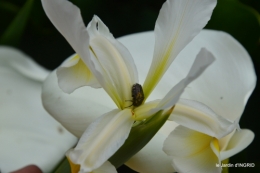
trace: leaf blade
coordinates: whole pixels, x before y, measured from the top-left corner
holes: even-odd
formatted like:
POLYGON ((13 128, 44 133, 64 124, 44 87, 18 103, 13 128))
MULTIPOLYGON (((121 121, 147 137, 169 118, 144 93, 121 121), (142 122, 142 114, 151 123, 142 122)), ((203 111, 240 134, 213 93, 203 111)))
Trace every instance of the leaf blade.
POLYGON ((33 6, 34 1, 32 0, 27 0, 25 4, 20 10, 14 19, 11 23, 7 28, 4 33, 1 37, 0 42, 0 44, 10 45, 14 46, 18 44, 21 38, 25 28, 28 21, 29 15, 33 6))

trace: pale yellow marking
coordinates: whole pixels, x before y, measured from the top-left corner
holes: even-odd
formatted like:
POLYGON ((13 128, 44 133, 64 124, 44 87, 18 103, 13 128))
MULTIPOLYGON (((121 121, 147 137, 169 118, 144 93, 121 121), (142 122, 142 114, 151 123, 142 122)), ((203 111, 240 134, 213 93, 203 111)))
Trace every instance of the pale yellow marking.
MULTIPOLYGON (((148 97, 159 81, 165 72, 166 65, 167 65, 171 54, 177 39, 178 39, 179 33, 181 28, 179 27, 182 25, 184 16, 186 12, 187 8, 189 2, 187 2, 187 3, 184 10, 183 11, 181 19, 179 23, 177 31, 170 43, 166 51, 163 55, 161 59, 163 60, 157 63, 160 65, 157 65, 155 70, 153 70, 153 77, 148 80, 148 81, 146 80, 144 84, 144 94, 146 97, 143 102, 145 102, 145 101, 148 97)), ((150 74, 150 69, 149 72, 150 74)))
POLYGON ((220 149, 218 140, 215 138, 214 138, 212 142, 215 149, 219 152, 220 152, 220 149))

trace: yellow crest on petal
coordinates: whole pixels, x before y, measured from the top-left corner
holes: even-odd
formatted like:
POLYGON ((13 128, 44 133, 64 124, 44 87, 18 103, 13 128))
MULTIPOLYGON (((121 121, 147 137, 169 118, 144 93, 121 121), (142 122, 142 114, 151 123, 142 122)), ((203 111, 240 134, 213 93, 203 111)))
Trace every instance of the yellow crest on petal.
POLYGON ((71 173, 78 173, 80 169, 80 165, 74 164, 70 159, 68 156, 66 156, 69 162, 71 170, 71 173))
POLYGON ((220 152, 219 143, 217 139, 215 138, 213 138, 212 143, 215 149, 219 152, 220 152))

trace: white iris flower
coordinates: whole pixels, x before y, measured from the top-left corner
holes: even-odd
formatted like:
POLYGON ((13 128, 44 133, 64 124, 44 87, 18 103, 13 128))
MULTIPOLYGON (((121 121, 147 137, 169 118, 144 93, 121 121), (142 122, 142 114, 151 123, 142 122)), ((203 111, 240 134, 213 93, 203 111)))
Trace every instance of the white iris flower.
MULTIPOLYGON (((233 121, 237 120, 242 114, 248 99, 256 84, 256 78, 250 57, 240 44, 227 34, 215 31, 202 30, 178 55, 173 63, 164 75, 147 100, 148 101, 164 97, 171 88, 185 78, 196 56, 203 46, 216 57, 215 63, 196 80, 188 85, 181 97, 185 98, 186 102, 195 104, 187 104, 182 100, 176 104, 171 120, 179 119, 182 126, 178 127, 176 131, 171 131, 178 125, 172 121, 167 121, 150 142, 126 163, 130 167, 136 171, 153 173, 164 172, 173 172, 172 158, 167 156, 162 150, 164 141, 171 132, 170 139, 172 135, 179 137, 189 133, 196 137, 202 136, 202 143, 197 143, 191 138, 182 141, 183 146, 173 143, 177 149, 182 149, 192 141, 195 145, 189 151, 199 148, 201 144, 209 144, 212 139, 219 142, 220 157, 216 158, 218 151, 210 149, 211 157, 210 162, 215 156, 217 161, 236 154, 248 145, 253 139, 252 131, 242 130, 238 132, 231 131, 222 137, 220 128, 213 123, 212 129, 210 122, 215 122, 222 127, 220 115, 233 121), (210 107, 214 113, 206 116, 204 111, 202 111, 201 107, 210 107), (205 118, 217 113, 217 117, 209 118, 209 122, 205 122, 205 118), (199 126, 195 126, 194 122, 189 119, 193 117, 196 118, 199 126), (180 118, 185 114, 183 118, 188 117, 186 121, 180 118), (199 125, 204 123, 204 127, 199 125)), ((0 122, 1 128, 0 139, 1 143, 0 156, 0 167, 2 172, 11 172, 29 164, 37 164, 43 172, 50 172, 63 156, 67 149, 74 145, 76 139, 51 118, 42 107, 40 100, 40 93, 41 85, 48 73, 19 51, 5 47, 0 47, 0 63, 1 69, 0 73, 1 83, 0 102, 2 106, 0 110, 0 122)), ((58 86, 56 72, 55 70, 44 83, 42 98, 45 107, 51 115, 79 138, 88 126, 100 115, 104 114, 116 108, 115 104, 105 91, 101 89, 97 90, 90 87, 79 88, 69 95, 64 93, 58 86)), ((174 31, 169 26, 180 28, 176 38, 174 49, 179 45, 179 41, 185 40, 186 36, 190 37, 192 31, 195 36, 194 27, 202 28, 199 23, 209 17, 196 18, 194 14, 209 13, 208 4, 214 1, 182 1, 170 2, 172 7, 174 3, 179 2, 175 10, 166 10, 166 4, 160 14, 163 23, 159 28, 158 22, 156 33, 165 33, 165 39, 160 40, 166 42, 172 39, 167 33, 174 31), (183 23, 178 22, 182 15, 183 23), (194 12, 197 8, 200 13, 194 12), (185 4, 189 6, 181 8, 185 4), (165 32, 166 27, 169 32, 165 32)), ((157 48, 162 46, 157 40, 161 38, 157 36, 155 41, 153 32, 147 32, 128 36, 118 39, 129 51, 133 57, 136 64, 140 83, 145 82, 155 43, 157 48)), ((61 12, 60 6, 54 8, 65 24, 68 19, 61 12)), ((107 161, 99 169, 115 171, 107 161)), ((182 159, 190 155, 179 151, 175 153, 182 159)), ((77 27, 78 21, 74 20, 75 25, 65 26, 69 31, 71 27, 77 27)), ((212 165, 216 169, 215 164, 203 165, 212 170, 212 165)), ((201 163, 189 162, 189 164, 198 167, 201 163)), ((81 40, 79 33, 74 36, 81 40)), ((69 8, 68 13, 76 12, 69 8)), ((177 169, 182 169, 180 165, 177 169)))
MULTIPOLYGON (((207 71, 189 85, 181 96, 180 100, 176 105, 172 114, 169 119, 149 143, 125 164, 138 172, 149 172, 153 173, 162 172, 173 172, 176 165, 176 171, 184 172, 191 169, 195 172, 217 172, 221 170, 216 167, 216 163, 236 154, 245 148, 252 142, 254 135, 251 130, 243 129, 239 131, 233 131, 226 130, 226 134, 223 136, 218 132, 224 132, 221 129, 225 123, 217 118, 226 118, 232 121, 239 121, 249 97, 254 89, 256 84, 256 77, 251 59, 246 50, 242 47, 240 43, 227 34, 220 31, 202 30, 179 55, 162 79, 151 95, 151 99, 161 97, 174 85, 184 77, 191 64, 190 60, 195 59, 195 55, 202 47, 206 47, 216 58, 216 62, 209 67, 207 71), (199 152, 192 158, 192 153, 206 145, 210 148, 210 143, 212 139, 217 139, 219 146, 219 156, 215 155, 213 148, 199 152), (189 123, 188 119, 198 119, 201 123, 200 125, 189 123), (174 121, 178 122, 181 126, 174 130, 178 125, 174 121), (169 81, 168 78, 173 76, 174 80, 169 81), (186 138, 185 134, 189 134, 190 138, 186 138), (162 150, 163 147, 167 155, 162 150), (211 154, 206 156, 209 152, 211 154)), ((137 57, 146 57, 152 55, 149 51, 153 49, 154 41, 152 31, 147 33, 137 34, 124 37, 119 40, 126 46, 135 58, 140 77, 149 67, 141 67, 140 64, 149 62, 148 58, 142 61, 137 57), (135 44, 134 40, 140 40, 135 44), (147 42, 151 44, 144 44, 147 42)))
MULTIPOLYGON (((161 79, 172 62, 183 49, 202 29, 208 21, 216 4, 216 0, 169 0, 163 5, 156 23, 155 30, 155 42, 153 59, 147 76, 144 81, 143 90, 145 99, 140 107, 129 107, 133 103, 126 101, 132 99, 132 85, 139 83, 136 66, 128 49, 115 39, 101 20, 95 16, 86 29, 81 17, 79 9, 68 1, 64 0, 42 0, 43 6, 46 13, 52 22, 68 41, 77 54, 70 58, 57 69, 57 78, 55 72, 50 75, 44 84, 43 93, 43 104, 50 114, 63 124, 68 130, 78 137, 81 137, 75 149, 69 151, 67 155, 73 163, 79 164, 81 172, 90 172, 98 168, 106 163, 107 159, 115 153, 123 144, 128 136, 134 121, 140 121, 148 118, 159 110, 166 110, 175 105, 186 86, 201 74, 214 60, 213 55, 204 48, 200 49, 193 64, 188 66, 190 69, 175 86, 170 89, 166 96, 159 100, 145 102, 161 79), (61 96, 61 92, 55 92, 53 86, 58 78, 58 86, 65 92, 73 94, 61 96), (83 86, 102 87, 105 91, 99 90, 95 91, 89 87, 79 88, 83 86), (73 103, 69 105, 67 99, 70 99, 73 103), (104 95, 104 91, 110 96, 110 98, 104 95), (84 99, 78 99, 79 94, 84 99), (112 98, 114 105, 110 103, 112 98), (86 103, 85 99, 90 101, 86 103)), ((223 137, 233 131, 236 125, 234 121, 230 121, 218 115, 207 114, 203 117, 198 116, 192 117, 192 115, 183 113, 181 116, 173 116, 173 120, 178 123, 196 130, 204 131, 208 129, 208 125, 207 121, 218 121, 211 133, 219 138, 223 137)), ((138 57, 141 61, 152 56, 147 57, 138 57)), ((174 77, 169 77, 168 81, 174 81, 174 77)), ((147 66, 147 63, 143 63, 142 66, 147 66)), ((185 108, 191 106, 184 104, 185 108)))

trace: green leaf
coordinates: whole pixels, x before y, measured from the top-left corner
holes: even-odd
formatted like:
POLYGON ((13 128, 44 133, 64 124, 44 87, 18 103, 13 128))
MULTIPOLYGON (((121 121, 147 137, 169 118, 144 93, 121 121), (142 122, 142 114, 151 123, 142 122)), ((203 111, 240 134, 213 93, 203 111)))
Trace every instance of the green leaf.
POLYGON ((130 132, 129 136, 123 145, 109 160, 113 165, 117 168, 123 164, 139 151, 148 143, 163 125, 167 120, 171 113, 173 109, 172 107, 170 110, 163 114, 162 115, 163 111, 160 111, 156 113, 153 117, 142 124, 139 125, 132 128, 130 132))
POLYGON ((0 1, 0 10, 2 10, 13 13, 17 13, 19 9, 19 7, 18 7, 12 3, 7 1, 0 1))
POLYGON ((259 14, 260 12, 260 1, 258 0, 239 0, 240 2, 249 6, 253 8, 257 11, 258 11, 259 14))
POLYGON ((64 157, 64 158, 61 162, 54 170, 52 173, 71 173, 70 165, 66 157, 64 157))
POLYGON ((3 44, 15 46, 19 43, 20 40, 26 25, 33 5, 34 0, 27 0, 25 4, 20 10, 18 14, 17 14, 15 18, 7 28, 3 35, 2 35, 0 40, 0 44, 3 44))

